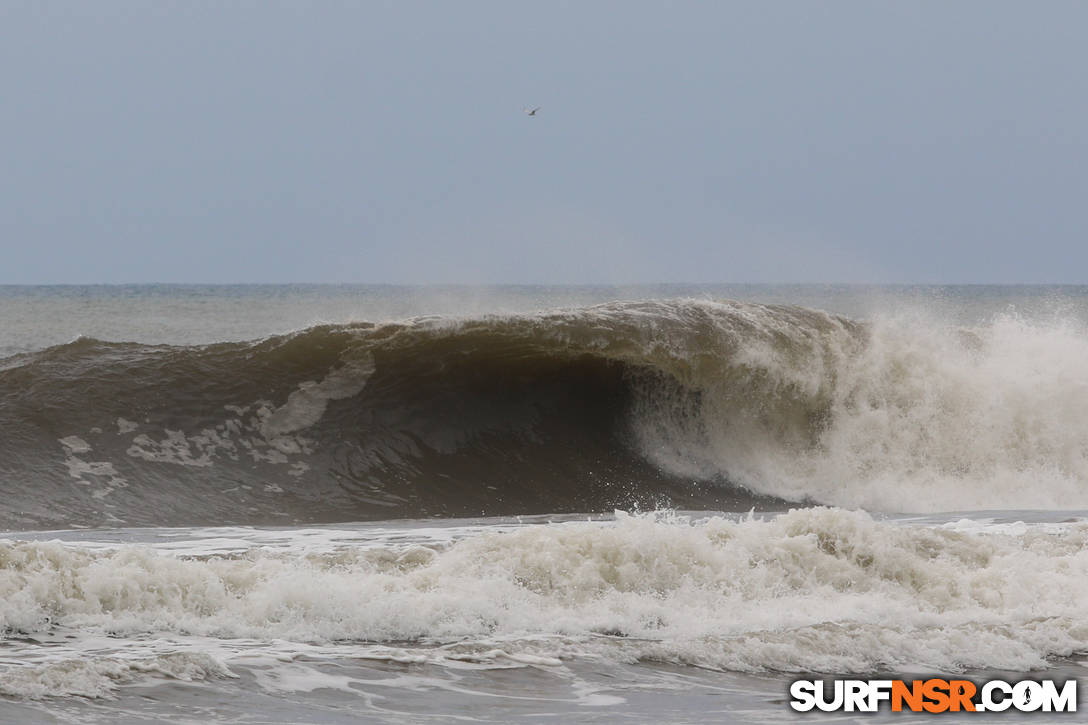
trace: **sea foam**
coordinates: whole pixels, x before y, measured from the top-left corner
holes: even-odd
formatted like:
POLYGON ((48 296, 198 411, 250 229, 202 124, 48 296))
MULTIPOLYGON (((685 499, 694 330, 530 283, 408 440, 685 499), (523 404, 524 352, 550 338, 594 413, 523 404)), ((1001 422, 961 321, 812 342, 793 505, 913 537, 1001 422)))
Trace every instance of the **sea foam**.
POLYGON ((1088 621, 1083 606, 1088 587, 1088 523, 1002 527, 908 524, 876 520, 864 513, 815 507, 765 519, 689 519, 667 514, 619 515, 615 521, 528 525, 503 532, 484 532, 450 543, 342 547, 320 553, 256 549, 229 555, 176 556, 138 545, 98 551, 58 542, 0 543, 0 628, 30 636, 75 630, 85 635, 280 639, 315 643, 354 642, 382 651, 439 664, 465 657, 539 663, 588 656, 626 662, 644 660, 741 671, 872 672, 886 667, 952 671, 985 667, 1024 670, 1046 666, 1048 658, 1088 650, 1088 621))

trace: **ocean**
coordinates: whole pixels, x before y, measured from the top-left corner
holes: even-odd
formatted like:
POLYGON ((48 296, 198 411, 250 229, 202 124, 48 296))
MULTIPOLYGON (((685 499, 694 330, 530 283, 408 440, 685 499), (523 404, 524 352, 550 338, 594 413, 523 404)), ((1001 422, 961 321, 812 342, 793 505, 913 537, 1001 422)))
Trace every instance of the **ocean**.
MULTIPOLYGON (((0 287, 0 723, 433 723, 640 722, 651 723, 926 722, 927 714, 794 713, 788 687, 795 678, 956 676, 977 681, 1083 677, 1088 652, 1088 286, 803 286, 484 287, 135 285, 0 287)), ((946 713, 943 722, 978 722, 976 715, 946 713)), ((1041 720, 1009 712, 1001 721, 1041 720)))

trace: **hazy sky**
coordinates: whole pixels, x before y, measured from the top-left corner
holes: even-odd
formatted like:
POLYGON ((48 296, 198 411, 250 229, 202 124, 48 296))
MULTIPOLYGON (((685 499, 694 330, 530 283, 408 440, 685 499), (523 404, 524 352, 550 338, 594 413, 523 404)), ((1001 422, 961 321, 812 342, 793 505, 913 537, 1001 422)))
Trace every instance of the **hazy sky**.
POLYGON ((1088 282, 1088 3, 1080 2, 524 2, 153 2, 0 0, 0 283, 187 282, 652 282, 657 281, 1088 282), (522 113, 527 105, 543 106, 537 117, 522 113))

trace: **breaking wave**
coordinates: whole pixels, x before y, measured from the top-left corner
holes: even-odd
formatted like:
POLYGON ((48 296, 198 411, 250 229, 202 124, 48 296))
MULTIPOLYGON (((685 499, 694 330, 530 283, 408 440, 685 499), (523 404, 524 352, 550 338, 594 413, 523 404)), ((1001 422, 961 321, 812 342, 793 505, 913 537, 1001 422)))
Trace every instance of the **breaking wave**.
POLYGON ((83 340, 0 361, 0 523, 9 527, 263 523, 673 507, 735 510, 803 502, 892 512, 1016 508, 1088 508, 1088 334, 1074 322, 1030 322, 1009 314, 969 330, 922 317, 886 316, 865 323, 801 307, 683 300, 609 304, 547 313, 462 319, 428 317, 393 323, 322 326, 258 341, 185 347, 83 340))

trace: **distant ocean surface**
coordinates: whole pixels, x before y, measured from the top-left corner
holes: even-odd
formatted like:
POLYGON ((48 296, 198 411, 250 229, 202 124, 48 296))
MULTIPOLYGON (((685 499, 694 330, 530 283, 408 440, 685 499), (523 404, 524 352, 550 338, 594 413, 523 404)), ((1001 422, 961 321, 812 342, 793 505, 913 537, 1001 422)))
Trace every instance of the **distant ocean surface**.
MULTIPOLYGON (((796 677, 962 675, 975 679, 1081 678, 1088 650, 1088 287, 1029 286, 893 287, 823 286, 483 287, 149 285, 0 287, 0 723, 793 722, 786 688, 796 677)), ((885 712, 858 722, 926 722, 928 717, 885 712)), ((808 714, 802 719, 852 721, 849 716, 808 714)))

